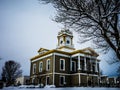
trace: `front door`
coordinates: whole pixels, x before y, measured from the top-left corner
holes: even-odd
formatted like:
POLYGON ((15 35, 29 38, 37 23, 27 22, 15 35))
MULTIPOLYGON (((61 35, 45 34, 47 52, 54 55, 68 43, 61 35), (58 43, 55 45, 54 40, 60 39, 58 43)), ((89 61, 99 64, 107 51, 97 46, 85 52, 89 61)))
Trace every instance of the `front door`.
POLYGON ((46 85, 49 85, 50 77, 48 75, 46 78, 46 85))

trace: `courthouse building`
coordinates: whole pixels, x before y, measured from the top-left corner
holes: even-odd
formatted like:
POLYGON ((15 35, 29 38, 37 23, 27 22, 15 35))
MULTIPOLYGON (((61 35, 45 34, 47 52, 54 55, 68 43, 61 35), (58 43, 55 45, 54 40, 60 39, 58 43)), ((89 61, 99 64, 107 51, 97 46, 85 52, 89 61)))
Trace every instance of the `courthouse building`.
POLYGON ((73 34, 70 30, 64 29, 58 33, 57 40, 58 38, 57 46, 56 48, 51 50, 43 48, 40 48, 38 51, 39 54, 30 59, 31 64, 30 71, 30 79, 31 83, 35 84, 52 85, 56 85, 54 86, 59 87, 82 86, 98 86, 100 81, 99 74, 100 70, 99 69, 99 64, 100 60, 97 59, 98 55, 94 50, 88 47, 89 48, 86 48, 78 50, 74 48, 73 39, 73 34))

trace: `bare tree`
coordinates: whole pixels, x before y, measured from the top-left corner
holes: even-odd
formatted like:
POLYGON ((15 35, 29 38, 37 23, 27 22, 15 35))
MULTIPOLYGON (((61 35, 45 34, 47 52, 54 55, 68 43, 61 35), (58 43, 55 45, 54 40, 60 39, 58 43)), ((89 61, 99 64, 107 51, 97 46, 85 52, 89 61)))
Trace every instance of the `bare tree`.
POLYGON ((10 85, 14 84, 16 78, 22 75, 22 70, 20 69, 21 67, 22 66, 18 63, 12 60, 5 62, 5 64, 3 68, 2 69, 2 77, 3 81, 4 81, 8 84, 6 85, 10 85))
POLYGON ((81 43, 86 42, 92 40, 98 49, 100 49, 105 53, 106 53, 110 50, 113 50, 114 53, 117 58, 119 62, 120 60, 120 14, 120 0, 39 0, 46 4, 49 3, 50 3, 56 8, 57 12, 57 14, 55 18, 55 21, 61 23, 66 24, 69 28, 73 29, 79 33, 81 39, 81 43))

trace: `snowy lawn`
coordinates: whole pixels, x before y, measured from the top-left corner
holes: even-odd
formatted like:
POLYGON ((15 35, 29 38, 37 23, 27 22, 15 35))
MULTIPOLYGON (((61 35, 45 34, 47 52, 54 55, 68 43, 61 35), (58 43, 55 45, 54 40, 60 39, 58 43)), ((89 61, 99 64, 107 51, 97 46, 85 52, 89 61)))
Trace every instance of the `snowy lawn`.
POLYGON ((1 89, 0 90, 120 90, 120 88, 109 88, 99 87, 101 88, 96 87, 92 88, 93 87, 77 87, 63 88, 25 88, 11 87, 3 87, 5 88, 1 89))

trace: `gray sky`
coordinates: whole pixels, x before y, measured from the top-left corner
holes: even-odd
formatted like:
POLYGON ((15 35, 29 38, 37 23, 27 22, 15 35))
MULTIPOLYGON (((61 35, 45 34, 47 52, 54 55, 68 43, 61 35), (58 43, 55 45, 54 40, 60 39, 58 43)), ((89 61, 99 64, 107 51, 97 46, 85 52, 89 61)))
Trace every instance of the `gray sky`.
MULTIPOLYGON (((10 60, 14 60, 20 63, 22 67, 23 73, 23 75, 29 75, 30 67, 30 61, 29 61, 33 56, 37 55, 37 52, 40 47, 46 48, 48 49, 52 49, 56 48, 57 42, 57 34, 63 26, 51 20, 55 15, 55 11, 53 7, 49 5, 42 5, 37 1, 39 0, 0 0, 0 58, 1 56, 2 60, 0 60, 0 72, 1 74, 1 69, 3 66, 5 61, 10 60)), ((105 59, 109 57, 109 56, 104 57, 104 55, 100 54, 101 61, 100 66, 106 75, 115 75, 116 73, 116 65, 108 65, 105 60, 105 59), (113 67, 112 68, 112 69, 109 68, 113 67)), ((77 35, 74 31, 74 42, 75 48, 79 49, 80 48, 89 47, 92 45, 91 43, 82 45, 77 43, 78 40, 77 35)))

